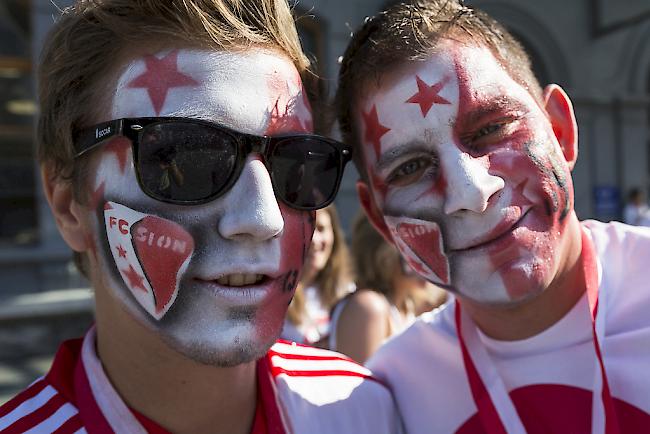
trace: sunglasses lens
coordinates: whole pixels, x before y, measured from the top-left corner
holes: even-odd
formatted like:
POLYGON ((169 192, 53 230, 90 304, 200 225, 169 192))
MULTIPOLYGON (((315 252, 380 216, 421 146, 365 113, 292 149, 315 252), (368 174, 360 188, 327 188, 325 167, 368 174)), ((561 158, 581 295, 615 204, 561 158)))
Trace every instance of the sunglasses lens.
POLYGON ((159 200, 175 203, 192 202, 205 200, 217 195, 223 190, 235 169, 237 153, 236 141, 230 134, 209 126, 196 123, 175 121, 148 125, 143 132, 138 146, 137 169, 142 187, 147 194, 159 200))
POLYGON ((332 145, 321 139, 305 137, 307 138, 292 138, 281 141, 275 148, 270 160, 273 183, 278 197, 289 205, 305 209, 318 209, 328 204, 335 195, 338 186, 341 164, 338 150, 332 145))

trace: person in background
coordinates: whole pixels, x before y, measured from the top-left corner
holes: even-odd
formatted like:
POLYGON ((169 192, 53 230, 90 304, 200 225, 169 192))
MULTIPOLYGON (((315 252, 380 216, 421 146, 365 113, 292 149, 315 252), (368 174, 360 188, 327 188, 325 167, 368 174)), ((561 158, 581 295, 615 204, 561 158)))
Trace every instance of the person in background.
POLYGON ((323 346, 330 331, 330 312, 336 303, 347 294, 355 289, 350 270, 350 258, 343 231, 334 204, 316 212, 314 233, 295 295, 288 310, 287 317, 281 337, 287 340, 323 346))
POLYGON ((644 199, 643 193, 639 187, 633 187, 628 194, 628 201, 624 209, 623 214, 624 222, 631 225, 640 226, 650 226, 650 209, 644 199))
POLYGON ((446 292, 417 275, 413 270, 401 257, 395 247, 385 241, 381 235, 374 229, 362 211, 357 217, 353 226, 352 245, 352 253, 356 276, 356 284, 359 289, 340 301, 333 310, 330 329, 329 348, 349 356, 358 363, 364 363, 387 338, 400 332, 413 322, 417 314, 430 310, 444 303, 446 299, 446 292))

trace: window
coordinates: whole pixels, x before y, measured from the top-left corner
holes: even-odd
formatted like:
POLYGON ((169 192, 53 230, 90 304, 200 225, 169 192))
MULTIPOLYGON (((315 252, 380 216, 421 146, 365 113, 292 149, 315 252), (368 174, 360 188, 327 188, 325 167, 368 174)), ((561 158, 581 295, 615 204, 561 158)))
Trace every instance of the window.
POLYGON ((34 244, 37 240, 37 217, 35 193, 34 138, 34 117, 36 109, 34 97, 30 42, 30 2, 25 0, 5 0, 0 5, 0 246, 34 244))

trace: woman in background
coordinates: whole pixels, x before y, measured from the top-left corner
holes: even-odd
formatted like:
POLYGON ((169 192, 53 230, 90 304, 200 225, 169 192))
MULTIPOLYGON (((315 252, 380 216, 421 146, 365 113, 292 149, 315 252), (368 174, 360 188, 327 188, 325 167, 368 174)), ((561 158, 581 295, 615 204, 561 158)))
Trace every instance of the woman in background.
POLYGON ((330 349, 343 353, 360 363, 364 363, 388 337, 400 332, 413 322, 416 315, 441 305, 446 299, 446 292, 418 276, 402 259, 396 248, 384 240, 368 221, 364 213, 360 213, 354 221, 352 236, 352 252, 356 275, 356 283, 358 290, 339 302, 332 313, 331 329, 329 343, 330 349))
POLYGON ((348 293, 354 290, 354 286, 350 271, 350 260, 348 250, 335 207, 331 205, 324 209, 316 211, 315 228, 311 244, 294 298, 290 304, 281 337, 287 340, 322 346, 326 345, 329 332, 330 312, 335 304, 348 293))

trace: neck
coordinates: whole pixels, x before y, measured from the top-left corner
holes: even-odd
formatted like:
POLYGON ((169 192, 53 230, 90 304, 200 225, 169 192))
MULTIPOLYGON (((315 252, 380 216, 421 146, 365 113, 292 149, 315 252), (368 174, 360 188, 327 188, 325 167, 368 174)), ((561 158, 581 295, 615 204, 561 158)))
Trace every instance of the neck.
POLYGON ((511 306, 501 306, 485 305, 468 299, 460 295, 458 297, 463 307, 483 333, 494 339, 511 341, 525 339, 538 334, 550 327, 566 315, 580 299, 585 292, 586 287, 584 273, 580 260, 582 245, 580 224, 575 214, 571 214, 567 223, 565 242, 560 248, 565 252, 564 261, 560 263, 554 279, 541 293, 530 300, 511 306))
POLYGON ((167 346, 158 336, 138 323, 120 307, 110 303, 106 306, 105 293, 97 291, 97 350, 105 371, 113 386, 126 404, 170 431, 177 433, 250 433, 256 407, 256 367, 254 362, 230 368, 222 368, 200 364, 191 360, 167 346))

